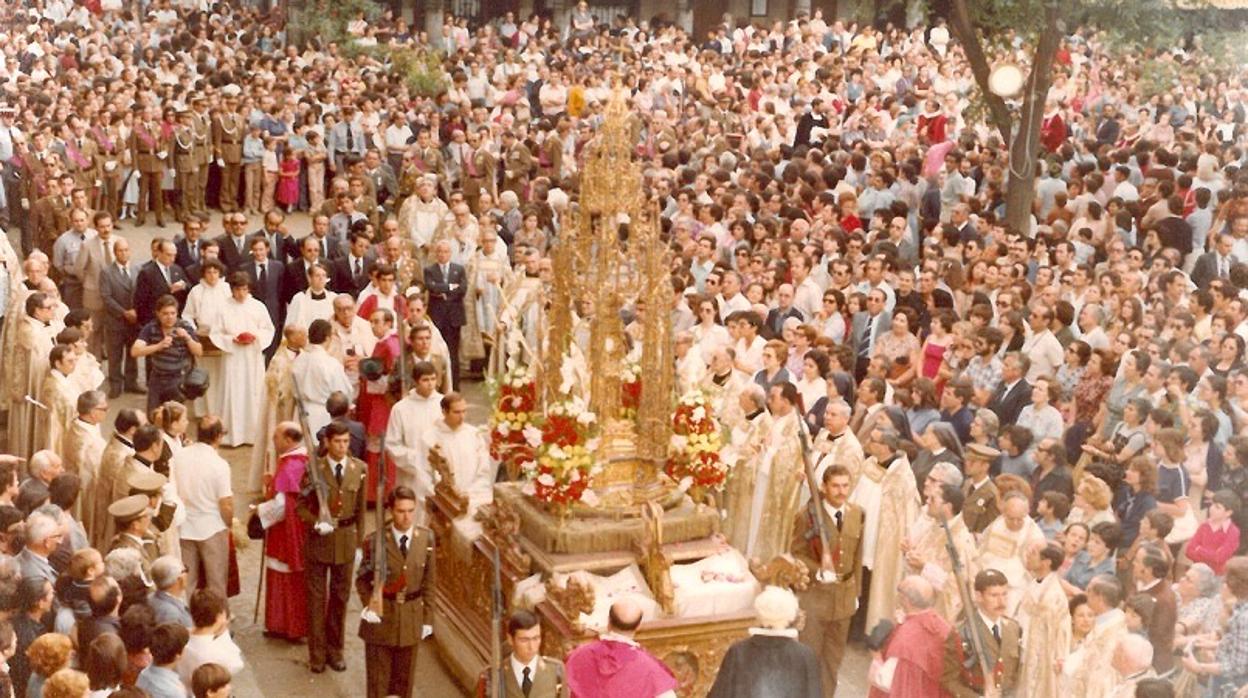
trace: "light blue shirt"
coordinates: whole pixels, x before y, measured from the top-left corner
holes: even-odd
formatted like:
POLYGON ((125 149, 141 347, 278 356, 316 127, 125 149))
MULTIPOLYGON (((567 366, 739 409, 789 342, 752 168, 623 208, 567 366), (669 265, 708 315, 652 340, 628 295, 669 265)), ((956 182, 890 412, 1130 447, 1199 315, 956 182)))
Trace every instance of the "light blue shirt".
POLYGON ((188 698, 188 694, 184 685, 179 676, 174 670, 153 665, 149 666, 140 673, 135 685, 144 690, 153 698, 188 698))
POLYGON ((263 160, 265 148, 264 143, 262 139, 249 136, 245 136, 243 144, 243 163, 248 164, 257 163, 263 160))

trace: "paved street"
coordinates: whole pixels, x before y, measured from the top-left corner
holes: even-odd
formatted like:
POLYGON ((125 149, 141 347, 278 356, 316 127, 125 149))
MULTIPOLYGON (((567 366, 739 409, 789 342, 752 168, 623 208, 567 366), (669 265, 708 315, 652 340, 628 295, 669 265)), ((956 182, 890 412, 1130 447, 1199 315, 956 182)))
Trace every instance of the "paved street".
MULTIPOLYGON (((258 541, 238 553, 243 593, 231 599, 232 629, 247 661, 247 669, 235 680, 235 694, 241 698, 352 698, 363 695, 364 677, 363 645, 355 635, 361 605, 354 596, 348 613, 346 649, 348 668, 343 674, 331 670, 317 676, 307 671, 307 647, 263 637, 263 607, 257 621, 253 622, 257 587, 261 566, 261 549, 258 541)), ((416 695, 437 698, 451 698, 468 695, 455 683, 439 660, 435 643, 430 639, 422 643, 418 657, 416 695)), ((860 647, 850 646, 842 667, 839 696, 861 696, 867 693, 865 677, 870 655, 860 647)), ((253 447, 245 446, 234 449, 223 449, 222 454, 231 464, 236 496, 235 508, 242 519, 254 495, 244 491, 253 447)), ((129 221, 123 221, 118 232, 129 240, 139 264, 150 259, 150 242, 158 236, 172 237, 179 232, 179 227, 170 223, 163 229, 150 225, 137 229, 129 221)), ((471 406, 468 418, 474 424, 484 424, 488 414, 482 384, 473 383, 463 386, 471 406)), ((110 402, 111 411, 107 424, 111 425, 113 414, 122 407, 145 407, 144 396, 128 394, 110 402)), ((293 235, 301 237, 310 232, 310 219, 304 214, 296 214, 287 219, 293 235)), ((212 236, 221 235, 220 214, 215 214, 207 229, 212 236)), ((260 217, 253 217, 248 231, 260 229, 260 217)), ((18 241, 15 234, 9 237, 16 249, 18 241)), ((373 517, 370 511, 368 518, 370 529, 373 517)))

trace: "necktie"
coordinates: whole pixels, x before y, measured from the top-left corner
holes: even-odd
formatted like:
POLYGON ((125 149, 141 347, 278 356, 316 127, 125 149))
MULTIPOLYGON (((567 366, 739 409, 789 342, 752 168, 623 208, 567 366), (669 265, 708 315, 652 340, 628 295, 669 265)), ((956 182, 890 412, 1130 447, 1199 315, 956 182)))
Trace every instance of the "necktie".
POLYGON ((335 465, 335 476, 337 483, 341 486, 343 477, 343 464, 339 463, 335 465))
POLYGON ((171 285, 171 281, 169 271, 167 267, 162 265, 158 268, 160 268, 161 273, 167 285, 171 285))
POLYGON ((328 259, 327 243, 323 238, 320 242, 320 258, 324 259, 328 259))
POLYGON ((992 634, 996 642, 1000 643, 1001 639, 1000 628, 998 623, 994 623, 992 627, 992 634))
POLYGON ((346 138, 347 150, 350 151, 354 150, 354 137, 353 130, 350 123, 346 124, 346 129, 347 133, 346 138))
POLYGON ((112 242, 111 239, 107 241, 102 241, 105 263, 110 265, 113 261, 112 242))
POLYGON ((362 259, 358 258, 355 261, 355 267, 354 274, 357 278, 362 275, 362 259))
POLYGON ((264 290, 267 285, 267 265, 263 263, 259 265, 258 276, 258 284, 260 287, 262 293, 264 290))
POLYGON ((234 241, 237 250, 240 255, 244 253, 244 243, 245 237, 237 236, 239 237, 234 237, 234 241))
POLYGON ((441 271, 444 281, 449 281, 449 272, 448 265, 441 265, 441 271))
POLYGON ((408 553, 408 546, 409 536, 405 534, 401 536, 399 544, 401 556, 405 558, 408 553))
POLYGON ((529 696, 532 688, 531 669, 525 666, 522 673, 523 674, 522 678, 521 687, 522 692, 525 696, 529 696))
POLYGON ((875 317, 868 314, 865 327, 857 349, 858 356, 863 357, 867 357, 870 351, 872 330, 875 317))
POLYGON ((127 266, 118 264, 123 279, 127 280, 129 279, 127 266))
POLYGON ((835 511, 835 521, 838 532, 842 530, 843 522, 843 515, 842 511, 835 511))

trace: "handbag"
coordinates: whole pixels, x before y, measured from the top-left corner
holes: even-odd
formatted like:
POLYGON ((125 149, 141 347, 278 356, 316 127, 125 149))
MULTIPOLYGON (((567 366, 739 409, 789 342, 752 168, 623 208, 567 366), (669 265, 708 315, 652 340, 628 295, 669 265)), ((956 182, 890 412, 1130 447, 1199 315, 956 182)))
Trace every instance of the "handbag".
POLYGON ((265 530, 259 515, 258 510, 252 510, 247 522, 247 537, 252 540, 261 540, 264 538, 265 530))

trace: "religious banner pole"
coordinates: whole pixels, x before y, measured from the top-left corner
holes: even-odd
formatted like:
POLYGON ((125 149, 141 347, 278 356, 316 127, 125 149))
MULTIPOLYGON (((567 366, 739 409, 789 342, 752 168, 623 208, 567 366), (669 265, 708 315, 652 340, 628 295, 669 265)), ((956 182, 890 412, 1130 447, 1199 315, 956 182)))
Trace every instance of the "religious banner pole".
POLYGON ((997 695, 990 685, 993 674, 988 664, 985 639, 981 635, 979 624, 974 622, 973 611, 974 607, 968 579, 966 577, 965 568, 959 555, 947 519, 942 513, 939 518, 946 537, 946 545, 959 593, 962 601, 963 611, 969 631, 969 637, 984 679, 985 695, 997 695))

